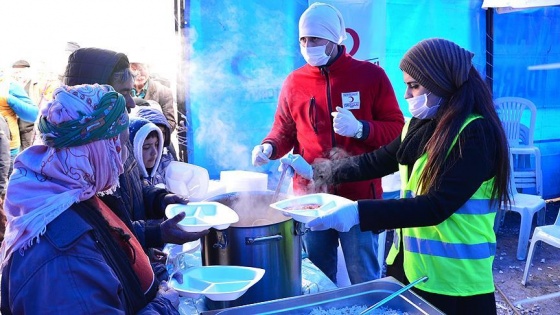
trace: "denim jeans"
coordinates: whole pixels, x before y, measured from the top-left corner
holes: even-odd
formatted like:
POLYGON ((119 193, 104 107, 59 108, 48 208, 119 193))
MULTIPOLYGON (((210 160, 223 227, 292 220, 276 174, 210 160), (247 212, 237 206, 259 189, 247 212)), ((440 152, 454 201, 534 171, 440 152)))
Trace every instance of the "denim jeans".
POLYGON ((303 239, 304 250, 306 251, 310 260, 328 277, 336 284, 337 276, 337 248, 339 244, 339 240, 343 252, 350 281, 353 284, 374 280, 379 278, 381 274, 381 269, 378 263, 377 257, 378 247, 378 235, 369 231, 363 232, 360 231, 359 225, 355 225, 349 232, 339 232, 333 229, 321 231, 309 231, 304 234, 303 239))

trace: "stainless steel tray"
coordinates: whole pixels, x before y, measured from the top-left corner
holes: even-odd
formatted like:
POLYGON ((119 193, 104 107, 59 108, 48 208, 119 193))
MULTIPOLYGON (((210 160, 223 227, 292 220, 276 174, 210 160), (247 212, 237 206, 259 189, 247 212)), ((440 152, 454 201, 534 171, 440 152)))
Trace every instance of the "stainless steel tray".
MULTIPOLYGON (((217 314, 221 315, 240 314, 289 314, 306 315, 311 313, 315 309, 321 307, 324 311, 333 308, 341 308, 355 306, 370 306, 381 300, 404 286, 404 285, 392 277, 388 277, 333 290, 319 293, 281 299, 225 309, 202 312, 203 315, 217 314)), ((435 315, 439 314, 446 315, 411 291, 407 291, 388 302, 383 306, 394 310, 407 313, 411 315, 420 314, 426 314, 435 315)))

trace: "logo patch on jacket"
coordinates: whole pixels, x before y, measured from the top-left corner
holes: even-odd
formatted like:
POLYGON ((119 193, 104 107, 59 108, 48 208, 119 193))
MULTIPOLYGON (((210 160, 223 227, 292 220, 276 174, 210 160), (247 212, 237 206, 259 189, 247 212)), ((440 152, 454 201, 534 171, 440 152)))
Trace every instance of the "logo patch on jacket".
POLYGON ((342 107, 349 110, 354 109, 359 109, 360 107, 360 92, 344 92, 346 93, 342 93, 342 107))

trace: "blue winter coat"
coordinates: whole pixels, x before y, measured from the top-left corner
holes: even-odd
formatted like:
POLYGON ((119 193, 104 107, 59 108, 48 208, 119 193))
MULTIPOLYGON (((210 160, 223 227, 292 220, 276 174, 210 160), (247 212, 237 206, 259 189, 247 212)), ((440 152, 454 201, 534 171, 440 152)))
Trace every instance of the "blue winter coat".
MULTIPOLYGON (((68 209, 47 225, 45 233, 38 242, 26 250, 23 256, 16 252, 12 255, 11 261, 2 272, 2 314, 82 314, 125 314, 126 305, 122 285, 117 276, 113 262, 105 259, 100 249, 105 246, 103 240, 93 236, 94 228, 75 212, 68 209)), ((166 298, 154 297, 136 314, 178 314, 178 312, 166 298)), ((158 281, 152 289, 157 290, 158 281)))

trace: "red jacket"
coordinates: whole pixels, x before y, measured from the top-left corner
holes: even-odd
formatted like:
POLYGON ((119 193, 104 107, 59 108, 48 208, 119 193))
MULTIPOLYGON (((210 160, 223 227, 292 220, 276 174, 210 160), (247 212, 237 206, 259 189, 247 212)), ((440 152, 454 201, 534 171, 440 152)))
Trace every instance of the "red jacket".
MULTIPOLYGON (((373 63, 356 60, 348 54, 344 48, 341 54, 331 65, 323 67, 315 67, 307 64, 291 73, 284 82, 280 95, 274 122, 270 132, 262 142, 270 142, 274 149, 271 159, 279 159, 293 148, 295 153, 303 156, 307 162, 312 163, 318 158, 339 158, 342 154, 333 154, 333 148, 342 149, 349 155, 357 155, 374 150, 398 137, 404 124, 404 119, 391 84, 383 69, 373 63), (343 95, 347 104, 353 100, 356 108, 351 110, 355 117, 364 124, 363 137, 359 139, 341 136, 334 132, 332 112, 336 111, 337 106, 343 107, 343 95)), ((354 200, 363 199, 380 199, 382 194, 381 179, 378 179, 341 184, 328 188, 328 192, 354 200)), ((297 175, 294 178, 294 191, 298 194, 320 192, 319 188, 311 187, 308 181, 297 175)))

